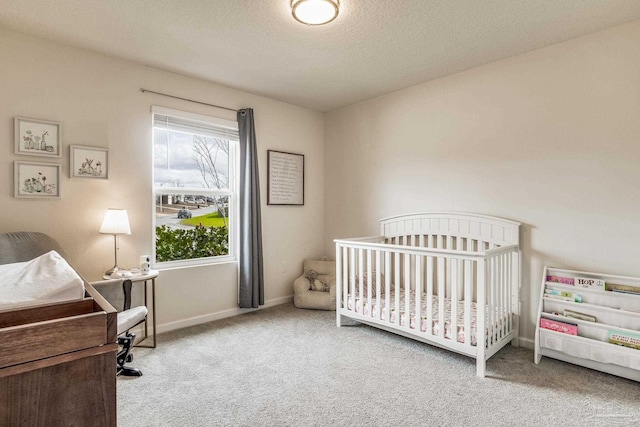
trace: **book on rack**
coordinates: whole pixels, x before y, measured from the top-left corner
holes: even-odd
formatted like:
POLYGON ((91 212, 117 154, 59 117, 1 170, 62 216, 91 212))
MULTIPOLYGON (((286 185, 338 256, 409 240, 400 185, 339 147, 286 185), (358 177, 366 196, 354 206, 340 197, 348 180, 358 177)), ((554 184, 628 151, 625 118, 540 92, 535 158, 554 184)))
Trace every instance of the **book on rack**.
POLYGON ((560 284, 570 285, 574 285, 574 279, 569 277, 565 277, 552 275, 547 275, 546 280, 547 282, 562 283, 560 284))
POLYGON ((606 290, 614 292, 627 293, 640 295, 640 287, 632 286, 628 285, 624 285, 608 283, 606 285, 606 290))
POLYGON ((563 313, 563 316, 591 322, 596 322, 596 317, 585 313, 582 313, 571 310, 565 309, 563 313))
POLYGON ((605 281, 601 279, 597 279, 585 277, 575 277, 575 283, 574 281, 576 287, 580 287, 594 289, 605 290, 605 281))
POLYGON ((557 321, 552 319, 542 318, 540 320, 540 327, 546 329, 552 330, 558 332, 565 333, 571 335, 578 335, 578 326, 575 324, 557 321))
POLYGON ((610 330, 608 332, 608 339, 609 343, 627 347, 640 350, 640 334, 633 333, 624 331, 610 330))
POLYGON ((571 302, 575 302, 582 303, 582 296, 579 294, 573 292, 563 291, 552 289, 544 289, 544 297, 548 298, 571 302))

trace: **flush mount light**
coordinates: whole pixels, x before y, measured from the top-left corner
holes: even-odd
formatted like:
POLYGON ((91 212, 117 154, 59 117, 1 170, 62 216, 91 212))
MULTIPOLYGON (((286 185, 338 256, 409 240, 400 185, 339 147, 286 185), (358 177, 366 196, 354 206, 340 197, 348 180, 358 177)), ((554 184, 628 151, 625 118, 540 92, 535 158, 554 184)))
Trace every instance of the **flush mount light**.
POLYGON ((331 22, 338 16, 339 10, 339 0, 291 0, 292 16, 298 21, 307 25, 322 25, 331 22))

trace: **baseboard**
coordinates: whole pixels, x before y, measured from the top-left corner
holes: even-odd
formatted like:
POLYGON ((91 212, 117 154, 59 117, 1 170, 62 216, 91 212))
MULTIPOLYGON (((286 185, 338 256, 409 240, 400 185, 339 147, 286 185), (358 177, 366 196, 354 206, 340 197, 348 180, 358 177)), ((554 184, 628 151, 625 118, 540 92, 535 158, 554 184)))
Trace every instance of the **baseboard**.
POLYGON ((532 350, 534 350, 535 344, 534 340, 529 338, 520 337, 519 340, 519 345, 522 347, 532 350))
POLYGON ((235 316, 283 304, 293 302, 293 295, 288 296, 265 301, 264 305, 256 309, 237 308, 221 311, 168 323, 157 325, 157 333, 161 333, 168 332, 213 321, 235 316))

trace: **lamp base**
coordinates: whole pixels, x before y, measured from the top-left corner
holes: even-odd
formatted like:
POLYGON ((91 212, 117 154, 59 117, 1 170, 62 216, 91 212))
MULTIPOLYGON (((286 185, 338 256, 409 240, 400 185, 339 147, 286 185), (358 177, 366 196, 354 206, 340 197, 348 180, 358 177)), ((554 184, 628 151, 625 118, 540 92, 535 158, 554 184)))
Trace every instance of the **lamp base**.
POLYGON ((119 267, 117 265, 113 265, 115 266, 105 272, 104 275, 105 276, 110 276, 115 273, 119 270, 119 267))

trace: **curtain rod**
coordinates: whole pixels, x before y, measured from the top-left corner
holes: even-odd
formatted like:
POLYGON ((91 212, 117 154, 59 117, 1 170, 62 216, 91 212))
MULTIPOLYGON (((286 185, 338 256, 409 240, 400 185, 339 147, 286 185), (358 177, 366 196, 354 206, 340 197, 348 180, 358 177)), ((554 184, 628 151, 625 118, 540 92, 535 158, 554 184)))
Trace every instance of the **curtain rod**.
POLYGON ((186 101, 200 104, 218 108, 236 112, 240 111, 238 110, 213 104, 203 102, 189 99, 176 96, 163 93, 161 93, 141 88, 140 91, 144 93, 145 92, 147 92, 163 96, 172 98, 186 101))

